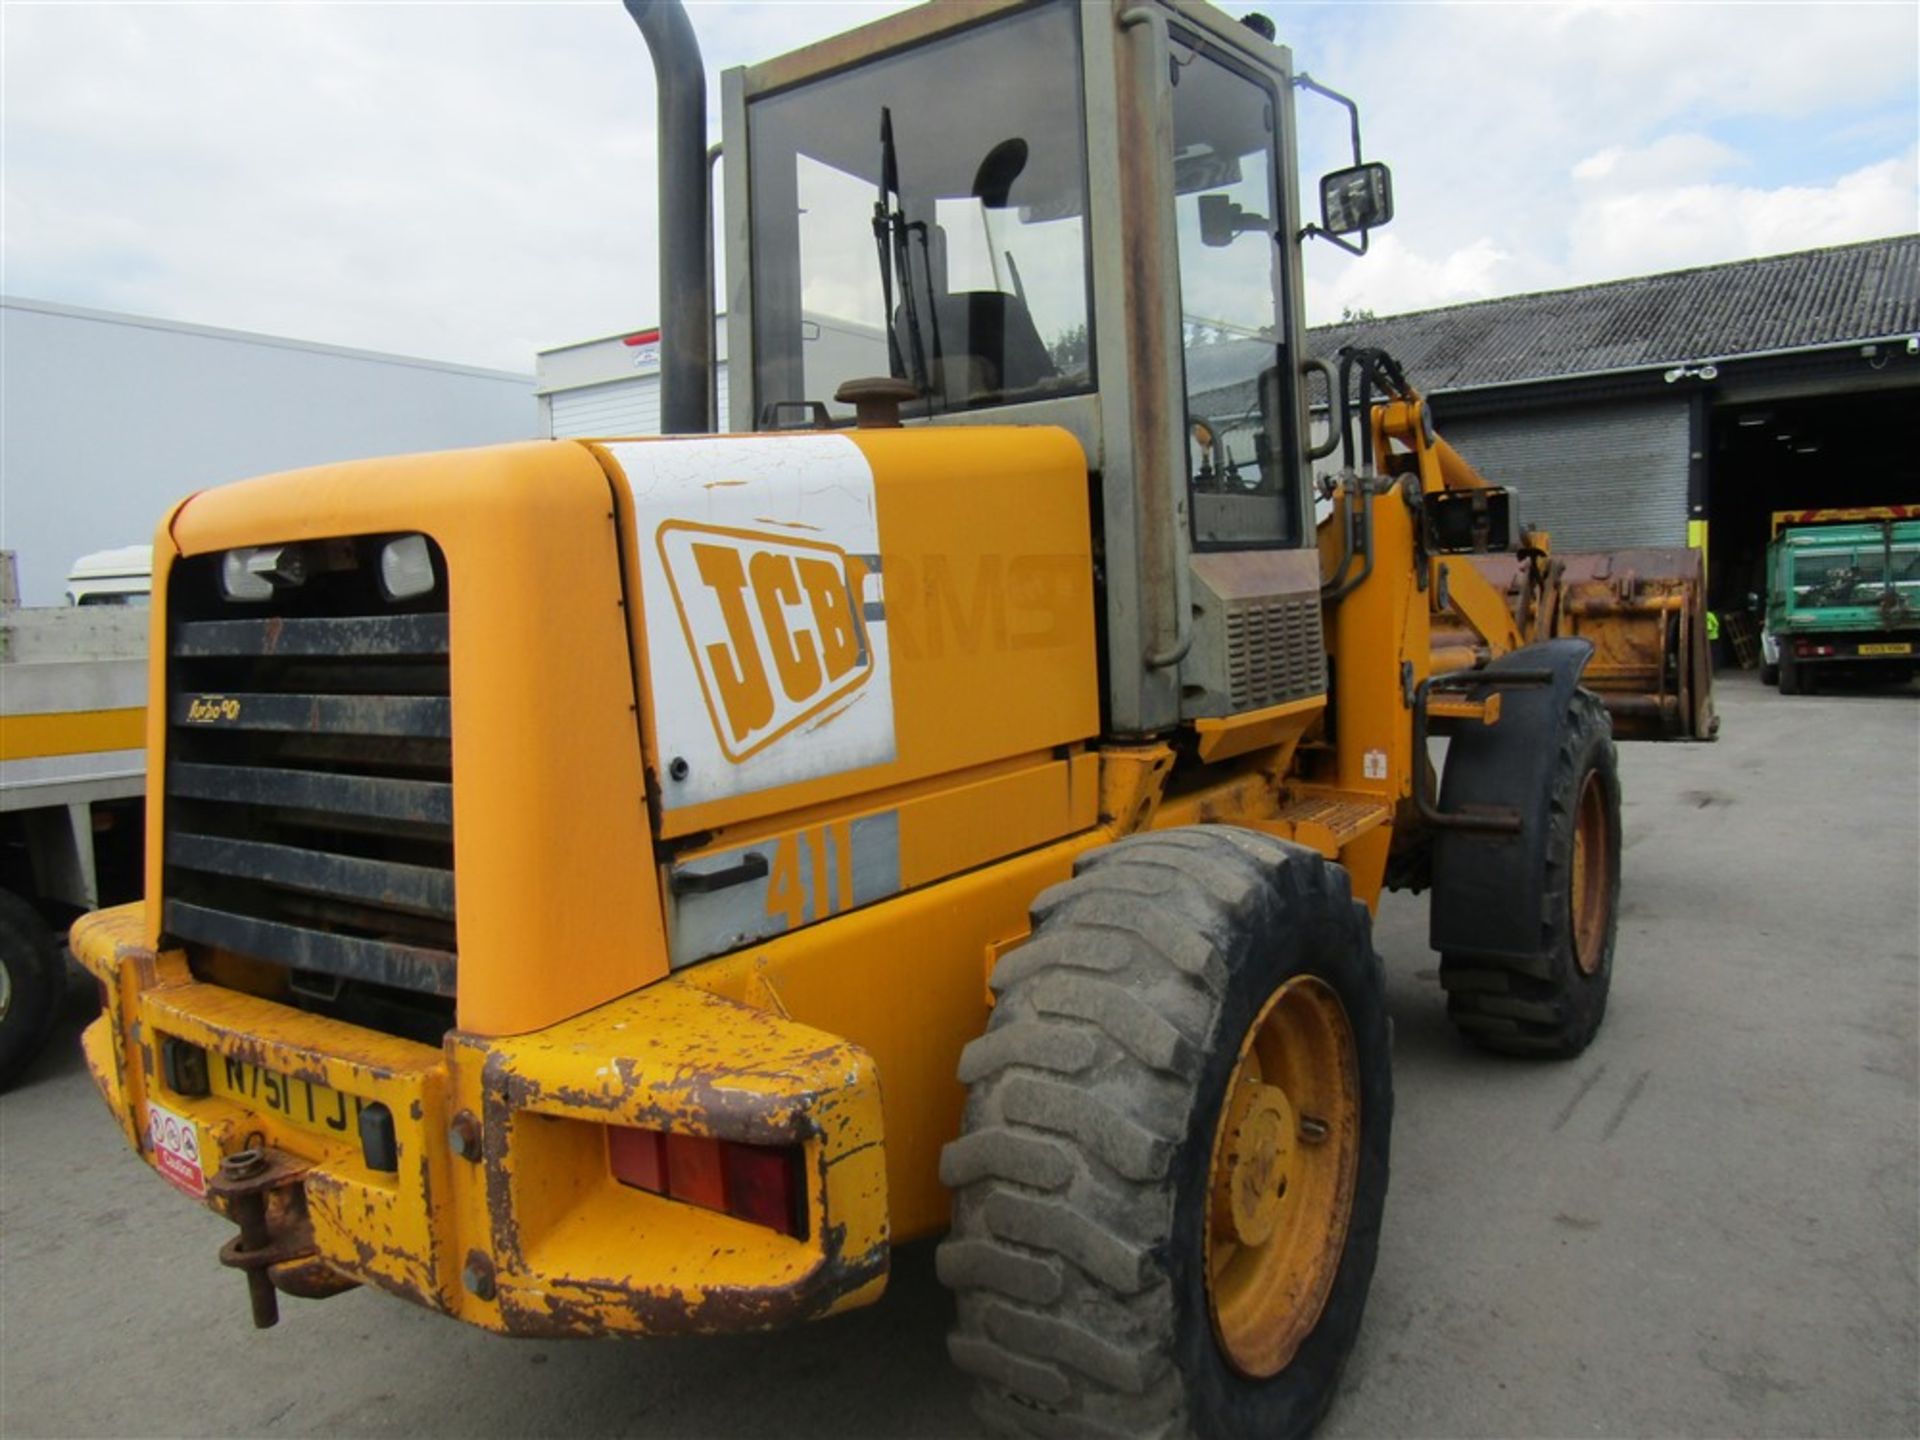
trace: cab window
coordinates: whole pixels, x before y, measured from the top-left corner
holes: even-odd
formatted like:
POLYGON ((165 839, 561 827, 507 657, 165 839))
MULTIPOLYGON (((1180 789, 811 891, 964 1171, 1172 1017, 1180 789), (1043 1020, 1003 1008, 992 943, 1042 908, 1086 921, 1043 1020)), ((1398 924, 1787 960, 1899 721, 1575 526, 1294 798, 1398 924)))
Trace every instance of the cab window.
POLYGON ((1274 236, 1283 223, 1276 204, 1275 105, 1269 88, 1197 40, 1175 32, 1173 52, 1174 175, 1193 541, 1197 549, 1283 546, 1299 543, 1300 514, 1288 472, 1287 418, 1276 403, 1262 404, 1261 375, 1282 362, 1283 247, 1274 236))
MULTIPOLYGON (((908 415, 981 408, 1086 391, 1093 387, 1084 128, 1077 12, 1058 3, 979 25, 952 37, 756 100, 749 108, 755 398, 763 424, 773 402, 826 401, 850 378, 889 375, 911 382, 920 398, 904 407, 908 415)), ((836 419, 851 417, 851 407, 831 406, 836 419)))

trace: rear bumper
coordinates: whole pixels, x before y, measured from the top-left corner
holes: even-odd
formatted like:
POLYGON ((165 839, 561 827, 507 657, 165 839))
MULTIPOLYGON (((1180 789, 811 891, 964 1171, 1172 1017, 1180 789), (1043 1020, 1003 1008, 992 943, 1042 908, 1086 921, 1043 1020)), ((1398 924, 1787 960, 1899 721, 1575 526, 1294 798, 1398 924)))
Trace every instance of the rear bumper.
POLYGON ((72 929, 73 952, 106 988, 107 1004, 82 1041, 88 1067, 129 1143, 158 1170, 147 1110, 154 1103, 193 1125, 206 1178, 233 1152, 263 1146, 282 1158, 301 1196, 316 1258, 335 1273, 491 1330, 530 1337, 758 1330, 822 1315, 876 1298, 885 1283, 889 1240, 878 1076, 865 1052, 822 1032, 667 981, 532 1035, 492 1040, 453 1032, 439 1049, 385 1036, 193 979, 182 955, 143 947, 139 905, 92 915, 72 929), (622 1124, 759 1144, 799 1144, 805 1155, 807 1238, 799 1239, 618 1183, 609 1169, 605 1127, 622 1124), (397 1171, 369 1169, 356 1134, 323 1135, 222 1095, 182 1096, 163 1079, 160 1047, 167 1036, 205 1049, 211 1066, 238 1060, 388 1107, 397 1144, 397 1171), (447 1137, 456 1120, 479 1138, 478 1159, 460 1159, 447 1137))
POLYGON ((1791 656, 1795 663, 1808 666, 1845 664, 1849 666, 1885 664, 1912 667, 1920 658, 1920 630, 1872 632, 1784 632, 1776 639, 1781 657, 1791 656))

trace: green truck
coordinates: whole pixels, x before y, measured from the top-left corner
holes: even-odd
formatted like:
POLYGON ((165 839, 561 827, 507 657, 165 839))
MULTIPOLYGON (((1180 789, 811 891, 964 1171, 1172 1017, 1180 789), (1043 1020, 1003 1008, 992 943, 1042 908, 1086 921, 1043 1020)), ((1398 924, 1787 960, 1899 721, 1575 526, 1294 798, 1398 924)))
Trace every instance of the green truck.
POLYGON ((1785 694, 1810 694, 1819 675, 1850 674, 1895 684, 1912 679, 1920 657, 1920 504, 1775 512, 1766 560, 1766 605, 1762 639, 1762 678, 1785 694))

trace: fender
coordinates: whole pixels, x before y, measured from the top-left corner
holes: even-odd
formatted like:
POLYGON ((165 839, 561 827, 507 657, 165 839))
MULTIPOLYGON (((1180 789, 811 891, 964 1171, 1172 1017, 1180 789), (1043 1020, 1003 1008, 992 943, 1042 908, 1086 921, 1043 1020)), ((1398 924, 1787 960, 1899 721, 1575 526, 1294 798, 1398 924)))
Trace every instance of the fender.
MULTIPOLYGON (((1563 638, 1530 644, 1492 661, 1487 671, 1546 670, 1554 675, 1550 685, 1501 688, 1501 712, 1496 725, 1464 727, 1450 739, 1439 796, 1440 809, 1451 813, 1495 806, 1517 811, 1523 819, 1519 833, 1437 830, 1433 842, 1429 945, 1438 952, 1475 953, 1522 960, 1542 955, 1549 788, 1568 719, 1570 702, 1594 648, 1587 639, 1563 638)), ((1477 699, 1494 692, 1490 685, 1474 693, 1477 699)))

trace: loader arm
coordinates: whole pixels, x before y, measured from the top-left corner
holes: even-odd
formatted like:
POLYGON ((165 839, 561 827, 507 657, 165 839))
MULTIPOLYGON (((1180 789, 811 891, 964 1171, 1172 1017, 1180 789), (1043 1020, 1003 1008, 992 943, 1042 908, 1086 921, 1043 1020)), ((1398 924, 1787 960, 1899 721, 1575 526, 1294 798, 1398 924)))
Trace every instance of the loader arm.
MULTIPOLYGON (((1711 696, 1711 664, 1706 635, 1706 587, 1701 552, 1685 547, 1555 555, 1546 532, 1523 532, 1515 549, 1473 548, 1452 548, 1429 522, 1418 539, 1433 548, 1421 557, 1430 574, 1427 591, 1432 620, 1432 669, 1436 673, 1486 664, 1530 641, 1579 637, 1595 647, 1581 682, 1601 698, 1621 739, 1713 739, 1719 727, 1711 696), (1471 563, 1450 563, 1460 554, 1471 563)), ((1506 493, 1435 432, 1427 401, 1408 385, 1404 394, 1371 407, 1373 452, 1383 472, 1415 476, 1425 505, 1463 504, 1483 516, 1491 499, 1506 493)))

